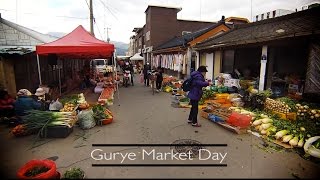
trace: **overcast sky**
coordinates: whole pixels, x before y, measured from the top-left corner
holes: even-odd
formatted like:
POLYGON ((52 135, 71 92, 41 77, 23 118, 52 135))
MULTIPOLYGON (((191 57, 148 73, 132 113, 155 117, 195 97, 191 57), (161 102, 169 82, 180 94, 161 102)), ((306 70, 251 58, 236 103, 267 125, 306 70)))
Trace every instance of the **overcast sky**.
MULTIPOLYGON (((252 16, 277 9, 284 9, 293 10, 300 7, 304 4, 311 2, 313 0, 93 0, 93 5, 95 21, 94 29, 96 37, 99 39, 106 40, 108 27, 111 41, 120 41, 128 43, 134 27, 142 27, 145 23, 145 11, 148 5, 155 5, 181 7, 183 9, 178 14, 178 19, 184 19, 208 21, 216 21, 220 20, 222 15, 226 17, 233 16, 244 17, 251 20, 251 1, 252 3, 252 16)), ((89 0, 0 0, 0 10, 2 18, 9 20, 42 33, 57 32, 69 33, 80 24, 84 26, 88 31, 90 30, 89 21, 89 11, 88 4, 89 0)))

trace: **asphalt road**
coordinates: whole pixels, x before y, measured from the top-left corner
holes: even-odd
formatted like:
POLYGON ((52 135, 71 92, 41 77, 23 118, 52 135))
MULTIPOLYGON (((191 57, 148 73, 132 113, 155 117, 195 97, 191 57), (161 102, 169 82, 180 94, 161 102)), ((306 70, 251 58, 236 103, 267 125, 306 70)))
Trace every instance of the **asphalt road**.
MULTIPOLYGON (((250 134, 237 135, 199 116, 199 121, 202 127, 193 127, 186 122, 189 109, 171 107, 170 94, 162 92, 152 95, 151 89, 137 82, 132 86, 125 88, 120 88, 119 95, 115 93, 115 103, 110 108, 114 115, 114 123, 103 126, 97 126, 89 130, 82 130, 78 127, 74 127, 74 132, 66 138, 60 139, 45 139, 36 141, 34 136, 16 138, 8 134, 9 129, 3 126, 1 128, 1 170, 9 177, 14 178, 17 170, 25 163, 32 159, 40 159, 51 158, 55 160, 59 172, 63 174, 68 169, 72 167, 81 167, 85 172, 87 178, 208 178, 311 178, 319 177, 319 165, 303 159, 296 153, 290 150, 275 151, 265 144, 263 140, 250 134), (204 146, 201 155, 195 156, 172 157, 170 153, 175 152, 182 147, 162 146, 164 147, 136 146, 129 147, 123 146, 99 147, 93 147, 92 144, 169 144, 183 140, 194 140, 204 144, 224 144, 228 146, 220 147, 204 146), (187 166, 131 167, 122 165, 131 163, 140 164, 157 164, 161 163, 169 165, 176 164, 209 164, 210 166, 187 166), (107 167, 93 167, 92 164, 107 164, 107 163, 122 164, 121 166, 107 167), (112 151, 115 156, 111 160, 99 160, 104 153, 107 159, 112 151), (128 155, 122 163, 122 156, 128 155)), ((99 97, 95 94, 87 94, 87 100, 93 102, 99 97)))

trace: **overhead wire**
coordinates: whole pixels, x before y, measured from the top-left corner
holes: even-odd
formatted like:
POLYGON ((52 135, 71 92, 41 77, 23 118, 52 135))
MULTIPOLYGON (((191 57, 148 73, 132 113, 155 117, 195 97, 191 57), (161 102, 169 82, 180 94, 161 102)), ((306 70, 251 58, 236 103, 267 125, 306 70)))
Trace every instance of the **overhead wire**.
POLYGON ((110 13, 116 20, 119 20, 116 16, 105 3, 101 0, 99 0, 102 4, 110 13))
MULTIPOLYGON (((98 30, 98 34, 99 33, 101 39, 103 39, 103 37, 101 33, 100 29, 96 21, 94 13, 93 15, 94 23, 96 26, 98 30)), ((94 1, 93 0, 94 5, 96 5, 94 1)), ((99 15, 98 11, 97 14, 99 15)))

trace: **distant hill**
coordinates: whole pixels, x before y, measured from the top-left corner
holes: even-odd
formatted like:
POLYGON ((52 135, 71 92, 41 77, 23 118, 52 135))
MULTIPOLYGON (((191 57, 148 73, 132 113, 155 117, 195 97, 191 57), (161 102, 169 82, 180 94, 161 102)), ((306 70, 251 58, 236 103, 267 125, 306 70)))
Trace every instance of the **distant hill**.
MULTIPOLYGON (((114 44, 116 48, 117 54, 118 55, 124 56, 128 50, 129 46, 130 45, 122 42, 116 41, 110 41, 110 43, 114 44)), ((52 36, 54 36, 60 38, 66 35, 68 33, 58 32, 48 32, 50 33, 46 33, 52 36)))
POLYGON ((130 45, 122 42, 114 41, 110 41, 110 43, 114 44, 116 48, 117 54, 118 55, 124 56, 128 50, 129 46, 130 45))

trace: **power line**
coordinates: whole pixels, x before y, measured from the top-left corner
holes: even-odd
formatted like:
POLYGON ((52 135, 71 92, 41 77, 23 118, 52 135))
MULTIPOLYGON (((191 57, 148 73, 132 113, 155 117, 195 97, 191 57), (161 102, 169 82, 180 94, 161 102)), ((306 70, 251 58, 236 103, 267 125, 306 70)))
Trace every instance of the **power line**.
POLYGON ((109 8, 109 7, 105 5, 105 3, 101 0, 99 0, 103 5, 111 14, 116 20, 119 20, 109 8))
POLYGON ((85 0, 86 3, 89 9, 90 9, 90 6, 87 0, 85 0))

